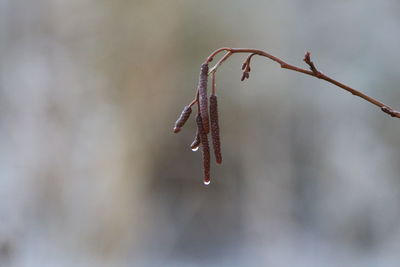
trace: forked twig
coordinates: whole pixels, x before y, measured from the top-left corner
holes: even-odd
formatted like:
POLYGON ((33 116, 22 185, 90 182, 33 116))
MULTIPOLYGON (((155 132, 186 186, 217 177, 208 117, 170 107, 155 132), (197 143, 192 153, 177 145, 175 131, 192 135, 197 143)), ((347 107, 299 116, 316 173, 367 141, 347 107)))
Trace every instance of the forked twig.
MULTIPOLYGON (((252 56, 257 55, 261 56, 266 57, 278 63, 283 68, 309 75, 324 80, 337 86, 355 95, 360 97, 369 102, 379 107, 384 112, 388 114, 393 117, 400 118, 400 112, 395 110, 389 106, 379 101, 374 98, 367 95, 330 77, 317 70, 315 66, 314 62, 311 61, 311 56, 310 52, 305 53, 304 61, 310 66, 310 70, 305 69, 301 68, 291 65, 280 59, 264 51, 256 49, 246 48, 228 48, 224 47, 216 50, 206 59, 205 63, 211 62, 215 56, 224 51, 228 51, 226 55, 230 56, 236 53, 249 53, 251 54, 245 62, 244 64, 248 63, 248 67, 252 56)), ((215 72, 221 64, 217 64, 211 69, 215 72)), ((224 61, 227 59, 225 57, 224 61)))

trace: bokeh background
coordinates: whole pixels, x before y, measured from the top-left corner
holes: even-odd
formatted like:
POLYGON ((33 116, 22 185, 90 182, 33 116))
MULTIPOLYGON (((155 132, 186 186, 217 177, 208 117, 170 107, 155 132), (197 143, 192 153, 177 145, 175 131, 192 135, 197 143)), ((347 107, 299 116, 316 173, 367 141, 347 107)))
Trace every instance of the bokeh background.
POLYGON ((259 57, 253 58, 251 79, 240 83, 242 55, 235 55, 219 69, 217 78, 224 163, 220 166, 213 165, 211 186, 202 184, 201 153, 193 153, 189 148, 196 128, 192 119, 178 136, 172 133, 172 126, 182 109, 194 96, 200 65, 213 50, 224 46, 261 48, 293 64, 303 66, 303 54, 310 50, 317 67, 323 72, 396 108, 400 109, 400 52, 400 2, 396 0, 374 1, 349 0, 329 1, 305 0, 192 1, 176 0, 166 1, 44 0, 30 1, 0 0, 0 266, 360 266, 398 266, 400 259, 400 122, 388 116, 372 105, 328 83, 280 68, 277 64, 259 57))

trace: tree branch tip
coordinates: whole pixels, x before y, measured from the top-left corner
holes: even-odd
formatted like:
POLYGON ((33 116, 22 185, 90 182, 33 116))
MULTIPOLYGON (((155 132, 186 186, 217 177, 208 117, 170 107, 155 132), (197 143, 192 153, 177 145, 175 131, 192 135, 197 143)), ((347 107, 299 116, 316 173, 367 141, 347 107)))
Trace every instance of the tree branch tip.
POLYGON ((311 59, 311 54, 308 50, 305 54, 305 56, 303 60, 306 62, 310 61, 311 59))
POLYGON ((392 109, 392 108, 386 106, 382 106, 384 107, 381 107, 381 110, 385 113, 386 113, 392 117, 400 117, 400 112, 397 111, 392 109))

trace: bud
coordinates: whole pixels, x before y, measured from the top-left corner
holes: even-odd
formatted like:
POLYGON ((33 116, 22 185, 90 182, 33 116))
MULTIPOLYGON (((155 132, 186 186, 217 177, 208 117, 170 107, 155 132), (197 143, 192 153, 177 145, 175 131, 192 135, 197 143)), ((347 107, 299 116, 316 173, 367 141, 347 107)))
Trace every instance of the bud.
POLYGON ((178 133, 184 125, 190 116, 192 110, 190 106, 185 106, 177 121, 175 123, 174 129, 174 133, 178 133))

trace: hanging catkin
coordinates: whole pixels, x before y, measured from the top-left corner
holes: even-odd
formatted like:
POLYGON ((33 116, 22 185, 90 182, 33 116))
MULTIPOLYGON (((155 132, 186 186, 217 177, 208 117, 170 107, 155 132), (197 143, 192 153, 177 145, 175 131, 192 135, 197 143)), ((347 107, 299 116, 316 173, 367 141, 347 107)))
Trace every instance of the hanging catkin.
POLYGON ((222 163, 221 147, 220 140, 219 126, 218 117, 218 111, 217 96, 215 95, 211 95, 210 98, 210 114, 211 134, 213 144, 213 148, 215 157, 217 163, 220 164, 222 163))
POLYGON ((209 132, 209 125, 208 104, 207 88, 208 74, 208 64, 202 64, 201 66, 199 78, 198 88, 199 96, 200 112, 204 131, 207 135, 209 132))
POLYGON ((178 133, 181 129, 188 119, 192 111, 191 107, 189 106, 185 106, 177 121, 175 123, 174 129, 174 133, 178 133))
POLYGON ((190 147, 191 147, 192 151, 197 151, 200 145, 200 141, 201 143, 200 138, 199 132, 197 129, 196 133, 195 138, 190 147))
POLYGON ((202 119, 200 115, 197 115, 196 120, 199 133, 200 139, 202 145, 203 161, 203 167, 204 175, 203 180, 206 185, 210 182, 210 150, 209 148, 208 137, 203 128, 203 126, 202 119))

